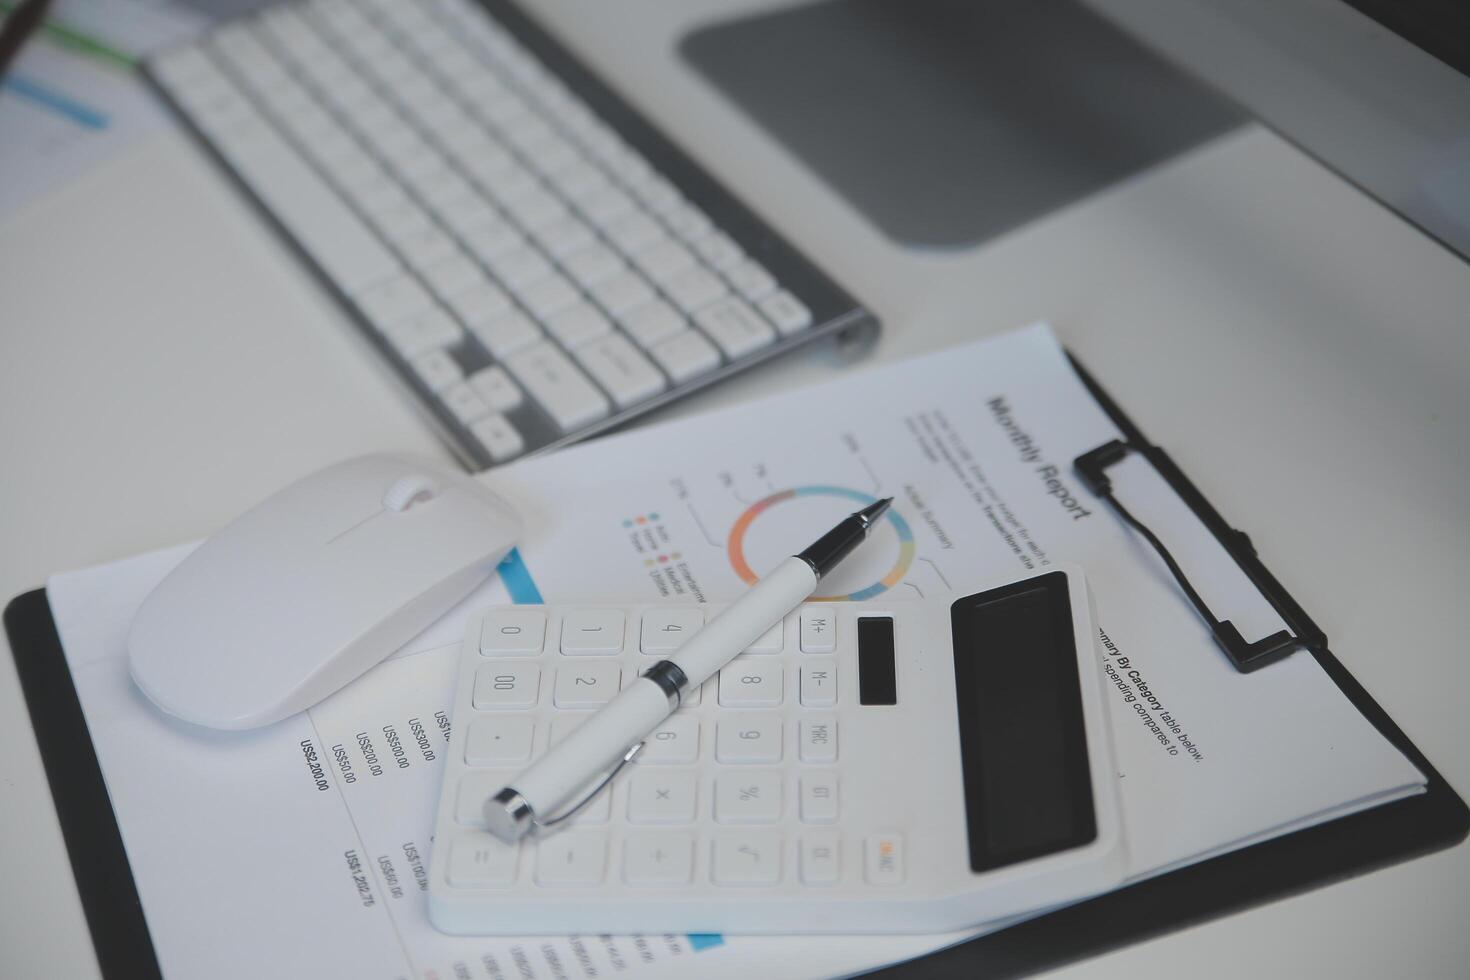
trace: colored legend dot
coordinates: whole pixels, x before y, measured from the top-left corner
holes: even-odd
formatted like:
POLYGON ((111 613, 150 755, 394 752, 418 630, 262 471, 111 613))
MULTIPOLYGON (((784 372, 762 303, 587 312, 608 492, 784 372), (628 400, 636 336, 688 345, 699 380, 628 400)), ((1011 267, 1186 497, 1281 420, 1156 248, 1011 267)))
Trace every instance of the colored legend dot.
POLYGON ((666 563, 669 559, 667 555, 659 555, 657 560, 661 563, 666 563))
POLYGON ((645 566, 653 566, 657 563, 652 559, 645 559, 645 566))
POLYGON ((647 518, 643 516, 639 516, 636 520, 639 525, 647 524, 647 518))
POLYGON ((658 521, 659 517, 658 513, 652 512, 647 515, 649 521, 658 521))
POLYGON ((671 558, 676 561, 681 559, 681 553, 677 552, 672 552, 671 558))
POLYGON ((622 527, 629 528, 633 527, 633 521, 630 519, 624 519, 622 522, 622 527))

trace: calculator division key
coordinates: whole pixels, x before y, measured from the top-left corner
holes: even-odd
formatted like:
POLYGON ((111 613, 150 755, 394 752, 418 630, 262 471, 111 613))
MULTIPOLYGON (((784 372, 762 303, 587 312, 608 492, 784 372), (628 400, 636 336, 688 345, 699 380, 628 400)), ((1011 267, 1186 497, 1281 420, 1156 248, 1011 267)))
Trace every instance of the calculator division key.
POLYGON ((571 830, 540 839, 536 845, 536 859, 535 878, 537 883, 550 886, 573 885, 593 885, 601 883, 605 875, 607 855, 607 842, 603 833, 571 830))
POLYGON ((831 763, 836 761, 838 750, 837 736, 838 726, 834 718, 819 717, 815 718, 803 718, 799 723, 798 741, 800 761, 812 763, 831 763))
POLYGON ((471 766, 488 766, 529 761, 533 747, 534 719, 525 715, 506 714, 474 717, 470 722, 465 743, 465 763, 471 766))
POLYGON ((800 874, 802 883, 816 885, 837 883, 841 877, 840 868, 839 840, 835 834, 825 833, 806 833, 801 836, 799 851, 800 874))
POLYGON ((716 837, 713 846, 712 869, 714 882, 719 885, 758 885, 779 883, 781 876, 782 836, 776 831, 747 831, 736 833, 724 833, 716 837))
POLYGON ((544 641, 546 618, 543 612, 527 610, 498 610, 487 615, 481 624, 480 653, 486 656, 534 656, 540 653, 544 641))
POLYGON ((637 758, 639 765, 658 764, 692 764, 697 760, 699 749, 699 719, 679 713, 669 717, 647 736, 637 758))
POLYGON ((802 774, 799 781, 799 814, 803 823, 835 823, 839 816, 839 787, 837 774, 833 772, 809 771, 802 774))
POLYGON ((781 761, 783 722, 780 715, 761 713, 731 713, 718 718, 716 734, 716 758, 721 763, 775 763, 781 761))
POLYGON ((643 654, 658 655, 672 653, 703 626, 703 612, 694 608, 671 607, 650 609, 644 612, 641 622, 640 644, 643 654))
POLYGON ((803 653, 833 653, 836 648, 836 618, 833 611, 822 606, 810 606, 802 609, 799 616, 800 630, 800 645, 803 653))
POLYGON ((520 845, 508 845, 488 833, 481 833, 456 837, 451 845, 450 856, 447 866, 447 878, 451 885, 462 887, 482 887, 507 886, 514 883, 520 850, 520 845))
POLYGON ((904 876, 903 847, 903 837, 899 834, 878 834, 869 836, 865 842, 865 876, 868 883, 876 885, 894 885, 902 883, 904 876))
POLYGON ((782 808, 782 773, 778 771, 746 771, 723 772, 716 781, 714 816, 719 823, 773 823, 780 819, 782 808))
POLYGON ((630 884, 688 884, 692 878, 694 838, 690 834, 672 831, 630 833, 625 837, 623 871, 625 881, 630 884))
POLYGON ((491 710, 529 708, 536 704, 539 688, 540 670, 530 663, 495 662, 481 665, 476 671, 472 695, 472 702, 475 708, 491 710))
POLYGON ((557 669, 553 695, 555 706, 563 708, 577 708, 598 707, 610 700, 618 693, 621 677, 621 671, 616 663, 592 662, 573 666, 563 666, 557 669))
POLYGON ((622 652, 624 629, 624 613, 620 610, 585 609, 569 611, 563 616, 560 647, 563 654, 579 656, 610 656, 622 652))
POLYGON ((808 707, 834 707, 837 701, 837 661, 824 659, 801 663, 799 674, 799 696, 801 704, 808 707))
POLYGON ((777 659, 765 659, 740 656, 719 671, 719 701, 722 706, 745 707, 778 707, 783 701, 783 663, 777 659))
POLYGON ((681 770, 653 768, 634 772, 629 780, 628 801, 628 820, 632 823, 693 823, 696 813, 698 774, 695 770, 681 770))

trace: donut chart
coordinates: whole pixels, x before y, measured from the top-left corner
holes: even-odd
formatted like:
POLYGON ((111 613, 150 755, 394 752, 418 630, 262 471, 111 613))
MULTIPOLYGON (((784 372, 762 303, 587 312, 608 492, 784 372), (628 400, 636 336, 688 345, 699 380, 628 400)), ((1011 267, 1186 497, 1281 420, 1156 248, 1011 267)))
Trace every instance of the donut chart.
MULTIPOLYGON (((838 486, 814 485, 780 491, 754 503, 739 516, 732 526, 727 543, 727 552, 734 571, 749 585, 759 580, 745 556, 745 537, 752 524, 764 513, 787 501, 803 497, 835 497, 856 503, 859 507, 874 503, 878 498, 862 492, 838 486)), ((897 535, 899 550, 896 562, 877 582, 846 594, 813 596, 811 601, 861 601, 880 594, 900 582, 912 564, 917 551, 911 528, 895 508, 890 508, 884 516, 897 535)))

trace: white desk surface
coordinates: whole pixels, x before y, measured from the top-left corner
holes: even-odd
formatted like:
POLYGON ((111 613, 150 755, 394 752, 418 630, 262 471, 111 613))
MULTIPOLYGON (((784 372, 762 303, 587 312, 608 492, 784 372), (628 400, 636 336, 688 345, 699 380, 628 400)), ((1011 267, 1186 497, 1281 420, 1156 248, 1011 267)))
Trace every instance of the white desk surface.
MULTIPOLYGON (((1470 268, 1263 130, 1250 129, 973 251, 941 256, 905 252, 890 244, 676 60, 671 39, 723 2, 589 4, 558 0, 545 15, 578 49, 884 319, 876 359, 889 360, 1047 317, 1153 439, 1170 451, 1229 519, 1251 533, 1265 561, 1328 632, 1335 651, 1462 795, 1470 792, 1470 658, 1465 654, 1463 594, 1470 570, 1470 268)), ((185 138, 166 133, 0 225, 0 443, 0 594, 7 598, 41 584, 46 575, 205 535, 291 478, 346 455, 389 448, 448 455, 314 281, 284 256, 271 234, 185 138)), ((1069 966, 1055 976, 1463 976, 1470 961, 1470 846, 1463 846, 1069 966)), ((90 977, 97 969, 11 659, 0 664, 0 823, 0 975, 90 977)), ((832 376, 843 368, 830 349, 814 349, 673 408, 687 413, 832 376)))

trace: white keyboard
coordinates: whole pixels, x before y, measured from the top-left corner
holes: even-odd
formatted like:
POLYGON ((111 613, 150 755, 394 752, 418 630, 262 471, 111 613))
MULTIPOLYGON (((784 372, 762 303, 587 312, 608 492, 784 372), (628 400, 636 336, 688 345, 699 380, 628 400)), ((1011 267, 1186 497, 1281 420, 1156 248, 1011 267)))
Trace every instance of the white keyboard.
POLYGON ((1088 601, 1080 573, 1059 570, 973 595, 914 601, 809 604, 794 612, 712 679, 652 734, 629 765, 562 828, 507 846, 483 829, 483 803, 528 764, 719 611, 714 605, 510 606, 491 609, 471 624, 464 640, 430 873, 430 916, 445 932, 499 934, 665 932, 937 932, 1074 899, 1116 884, 1122 876, 1121 836, 1088 601))
POLYGON ((835 330, 873 327, 874 320, 509 3, 464 0, 308 0, 268 8, 149 61, 148 75, 320 274, 382 352, 394 363, 467 462, 482 468, 595 432, 754 363, 835 330))

